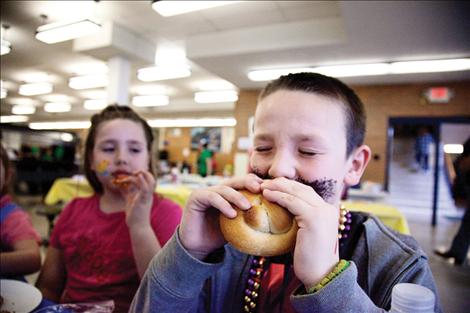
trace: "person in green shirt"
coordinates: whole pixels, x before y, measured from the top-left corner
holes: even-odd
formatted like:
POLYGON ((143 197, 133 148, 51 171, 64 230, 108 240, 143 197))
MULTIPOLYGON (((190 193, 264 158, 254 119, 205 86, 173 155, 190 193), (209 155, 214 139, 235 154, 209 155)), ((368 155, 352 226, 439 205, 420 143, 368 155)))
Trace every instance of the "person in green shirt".
POLYGON ((212 153, 208 148, 208 144, 206 141, 202 141, 202 145, 201 150, 199 154, 197 163, 198 165, 198 174, 202 176, 203 177, 205 177, 212 174, 212 153))

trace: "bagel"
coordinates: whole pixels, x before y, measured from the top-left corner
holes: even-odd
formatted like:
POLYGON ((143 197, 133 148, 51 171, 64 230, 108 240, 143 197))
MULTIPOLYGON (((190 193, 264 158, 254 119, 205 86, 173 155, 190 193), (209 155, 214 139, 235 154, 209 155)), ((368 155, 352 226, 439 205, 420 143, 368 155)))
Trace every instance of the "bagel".
POLYGON ((248 199, 252 206, 249 210, 244 210, 234 207, 237 213, 236 218, 229 218, 222 214, 219 217, 220 228, 225 239, 237 249, 242 252, 252 255, 261 256, 274 256, 284 254, 293 250, 295 243, 298 226, 293 215, 289 211, 274 203, 268 201, 260 194, 255 194, 245 190, 239 191, 248 199))

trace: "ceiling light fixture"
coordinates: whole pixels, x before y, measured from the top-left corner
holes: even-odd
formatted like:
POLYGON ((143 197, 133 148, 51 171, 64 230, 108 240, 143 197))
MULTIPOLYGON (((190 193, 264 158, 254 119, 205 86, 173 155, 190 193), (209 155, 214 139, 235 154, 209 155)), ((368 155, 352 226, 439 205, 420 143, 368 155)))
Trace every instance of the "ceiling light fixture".
POLYGON ((86 129, 90 128, 92 122, 88 121, 66 121, 62 122, 36 122, 28 124, 29 128, 38 130, 59 129, 86 129))
POLYGON ((72 134, 68 133, 62 133, 60 136, 61 140, 65 142, 72 142, 74 140, 74 136, 72 134))
POLYGON ((462 144, 445 144, 443 147, 444 152, 448 154, 462 154, 464 150, 464 148, 462 144))
POLYGON ((70 103, 62 102, 49 102, 44 105, 44 111, 51 113, 60 113, 67 112, 71 111, 71 105, 70 103))
POLYGON ((31 96, 45 94, 51 93, 53 90, 53 85, 49 83, 31 83, 29 84, 24 84, 19 86, 19 91, 17 92, 21 95, 26 96, 31 96))
POLYGON ((382 63, 343 65, 312 67, 281 69, 258 70, 250 71, 247 75, 250 80, 255 81, 267 81, 276 79, 283 75, 291 73, 308 72, 315 72, 330 76, 337 77, 373 76, 378 75, 403 74, 434 72, 445 72, 470 70, 470 58, 463 58, 461 59, 430 60, 402 62, 382 63))
POLYGON ((177 15, 191 12, 210 8, 215 7, 227 5, 236 3, 241 1, 163 1, 153 1, 152 7, 156 12, 165 17, 177 15))
POLYGON ((12 113, 16 115, 27 115, 34 114, 36 111, 36 107, 33 105, 17 104, 12 107, 12 113))
POLYGON ((191 69, 187 66, 154 66, 152 67, 143 68, 138 70, 137 76, 139 80, 147 82, 152 81, 166 80, 180 78, 189 77, 191 74, 191 69))
POLYGON ((3 39, 1 39, 1 46, 0 55, 2 55, 2 56, 7 54, 10 53, 11 49, 11 43, 3 39))
POLYGON ((4 40, 6 32, 9 28, 10 26, 6 24, 2 24, 1 27, 1 32, 0 36, 1 40, 1 46, 0 55, 5 55, 11 52, 11 43, 5 39, 4 40))
POLYGON ((83 76, 71 77, 69 80, 68 86, 73 89, 77 90, 88 89, 99 88, 104 87, 108 85, 108 76, 106 75, 85 75, 87 76, 83 76))
POLYGON ((84 108, 87 110, 100 110, 104 109, 107 105, 107 100, 105 99, 89 99, 84 101, 84 108))
POLYGON ((389 65, 385 63, 374 63, 370 64, 362 64, 346 65, 332 66, 328 66, 314 67, 314 72, 329 76, 338 77, 348 77, 363 76, 384 75, 389 73, 389 65))
MULTIPOLYGON (((48 44, 52 44, 55 43, 69 40, 85 36, 90 35, 97 31, 101 30, 101 25, 89 19, 84 19, 72 21, 60 22, 43 25, 37 28, 36 35, 37 39, 48 44)), ((48 17, 44 15, 40 16, 44 18, 48 17)))
POLYGON ((435 60, 412 61, 400 62, 394 62, 390 64, 390 73, 395 74, 419 73, 436 72, 446 72, 457 71, 470 70, 470 58, 457 59, 435 60))
POLYGON ((238 100, 238 94, 236 91, 230 90, 228 91, 212 91, 196 92, 194 95, 194 101, 197 103, 217 103, 230 102, 234 102, 238 100))
POLYGON ((169 104, 169 97, 165 95, 147 95, 145 96, 134 96, 132 99, 132 104, 137 107, 148 107, 161 106, 165 106, 169 104))
POLYGON ((148 124, 152 127, 156 128, 175 127, 232 127, 236 125, 236 118, 202 118, 200 119, 158 119, 148 120, 148 124))
POLYGON ((3 115, 1 116, 0 117, 0 123, 18 123, 25 122, 29 120, 29 118, 28 116, 12 115, 3 115))

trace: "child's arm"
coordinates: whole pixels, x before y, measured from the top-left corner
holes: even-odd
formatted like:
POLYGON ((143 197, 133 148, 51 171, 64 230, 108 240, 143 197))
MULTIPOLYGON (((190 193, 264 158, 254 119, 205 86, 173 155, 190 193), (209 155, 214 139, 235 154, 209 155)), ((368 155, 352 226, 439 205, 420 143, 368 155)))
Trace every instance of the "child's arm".
POLYGON ((41 260, 40 256, 39 247, 35 240, 21 240, 13 243, 13 251, 5 252, 0 253, 0 271, 2 275, 21 275, 30 274, 35 272, 39 270, 41 266, 41 260))
POLYGON ((123 188, 123 192, 126 197, 126 222, 129 229, 131 240, 133 254, 139 277, 143 276, 153 256, 162 248, 152 228, 150 215, 153 202, 153 195, 156 183, 153 175, 149 172, 139 172, 123 180, 129 187, 123 188))
POLYGON ((55 302, 59 302, 64 288, 66 276, 65 264, 64 264, 62 252, 59 249, 49 246, 45 262, 38 279, 36 285, 41 291, 44 297, 55 302))

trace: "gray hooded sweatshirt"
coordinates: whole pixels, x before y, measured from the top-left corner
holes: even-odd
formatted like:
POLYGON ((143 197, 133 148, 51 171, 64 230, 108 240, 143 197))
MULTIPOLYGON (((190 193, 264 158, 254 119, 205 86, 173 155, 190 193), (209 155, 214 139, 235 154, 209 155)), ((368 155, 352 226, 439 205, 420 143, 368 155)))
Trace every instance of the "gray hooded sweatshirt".
MULTIPOLYGON (((360 213, 353 213, 356 217, 361 216, 361 224, 357 226, 360 230, 349 254, 350 266, 318 292, 307 294, 297 291, 290 295, 289 300, 297 313, 365 313, 386 312, 390 309, 392 287, 398 283, 406 282, 419 284, 432 290, 436 296, 435 312, 442 313, 434 280, 424 253, 412 237, 396 233, 385 226, 375 217, 360 213)), ((129 313, 162 313, 193 312, 222 313, 241 312, 242 299, 249 268, 245 265, 250 263, 252 257, 238 251, 228 244, 224 246, 218 256, 207 262, 200 261, 191 256, 180 243, 177 231, 172 238, 152 260, 132 303, 129 313)))

